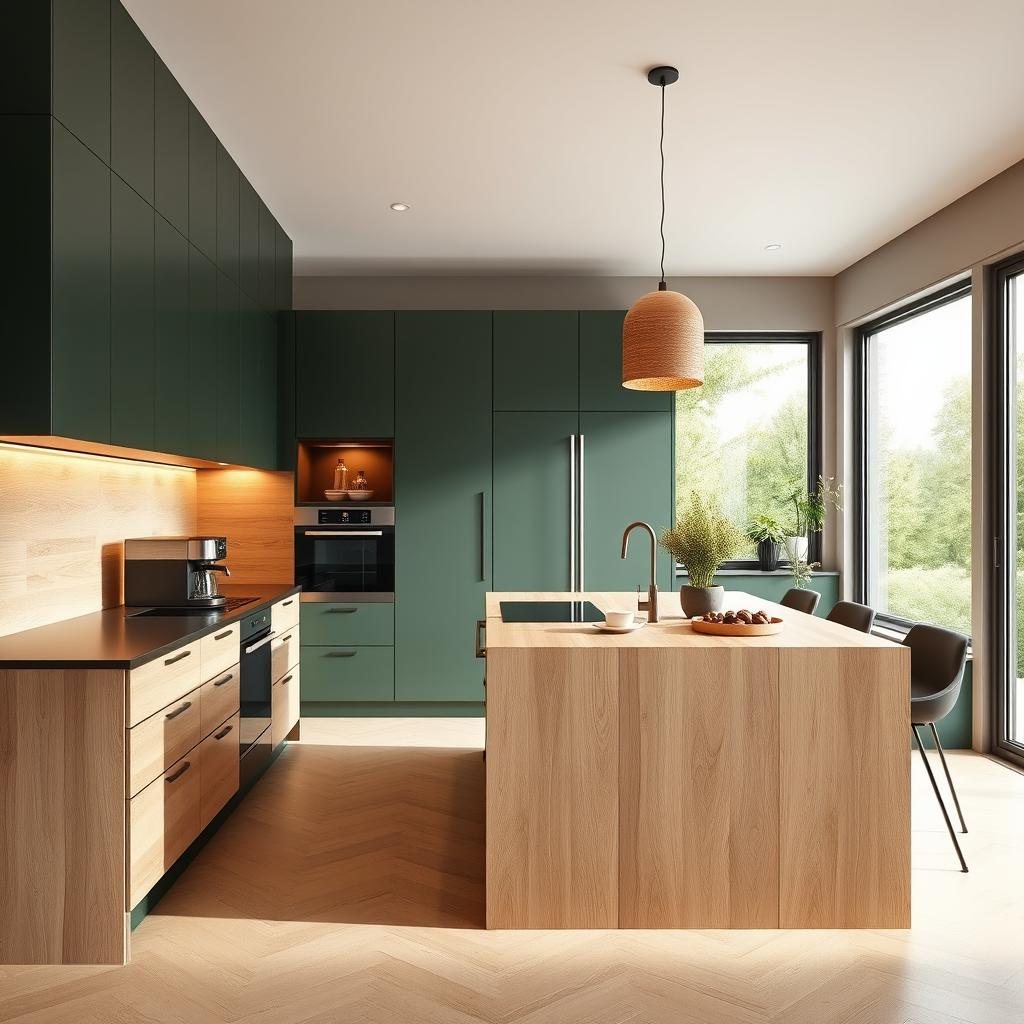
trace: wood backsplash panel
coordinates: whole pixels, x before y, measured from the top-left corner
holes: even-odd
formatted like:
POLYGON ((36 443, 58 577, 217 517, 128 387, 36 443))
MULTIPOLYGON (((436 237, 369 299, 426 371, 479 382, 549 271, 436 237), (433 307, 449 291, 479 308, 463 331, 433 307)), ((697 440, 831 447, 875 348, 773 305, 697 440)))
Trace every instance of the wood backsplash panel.
POLYGON ((197 529, 200 534, 227 536, 228 545, 227 564, 233 574, 229 583, 290 583, 294 576, 294 479, 292 473, 245 469, 197 470, 197 492, 198 498, 197 529))
POLYGON ((194 470, 135 463, 123 460, 34 449, 0 446, 0 636, 121 604, 123 543, 126 537, 192 534, 196 526, 196 475, 194 470))

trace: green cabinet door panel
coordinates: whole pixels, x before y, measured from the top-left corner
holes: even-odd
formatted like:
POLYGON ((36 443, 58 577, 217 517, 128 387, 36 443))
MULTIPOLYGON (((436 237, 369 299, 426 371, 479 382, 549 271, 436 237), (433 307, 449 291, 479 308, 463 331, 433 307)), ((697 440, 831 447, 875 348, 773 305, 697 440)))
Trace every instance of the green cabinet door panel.
POLYGON ((0 114, 32 114, 50 116, 52 111, 51 98, 51 4, 46 2, 5 3, 3 11, 3 31, 0 35, 0 114))
POLYGON ((301 639, 302 646, 392 646, 395 641, 395 606, 387 603, 317 602, 302 602, 300 615, 301 639))
POLYGON ((302 438, 334 438, 351 440, 393 436, 395 372, 394 351, 394 314, 389 311, 318 311, 296 311, 296 422, 298 436, 302 438))
POLYGON ((189 102, 188 112, 188 239, 209 259, 215 262, 217 254, 217 140, 211 128, 196 108, 189 102))
POLYGON ((394 671, 394 648, 381 646, 375 647, 343 646, 333 647, 308 647, 304 645, 301 649, 300 701, 354 702, 391 701, 395 700, 394 671))
POLYGON ((155 312, 154 324, 155 338, 155 450, 175 454, 187 454, 190 449, 189 410, 189 343, 190 331, 189 298, 189 248, 187 240, 158 213, 155 217, 155 269, 154 278, 155 312))
POLYGON ((571 473, 570 436, 578 433, 578 413, 548 411, 544 412, 495 412, 493 419, 493 582, 491 589, 501 591, 570 590, 571 473))
POLYGON ((493 315, 494 407, 495 411, 576 410, 579 406, 579 314, 575 311, 495 311, 493 315))
POLYGON ((234 464, 244 462, 240 445, 241 391, 240 369, 241 363, 240 306, 238 286, 222 270, 217 271, 217 335, 216 346, 217 370, 209 397, 217 409, 217 444, 216 449, 218 461, 234 464))
POLYGON ((59 436, 109 443, 110 436, 110 171, 106 165, 58 122, 54 120, 52 142, 52 312, 51 316, 53 433, 59 436))
MULTIPOLYGON (((633 531, 626 561, 620 558, 623 530, 634 521, 650 523, 658 537, 670 524, 672 513, 672 418, 670 412, 585 412, 579 416, 583 450, 583 517, 584 589, 595 591, 635 591, 638 584, 645 593, 650 579, 650 541, 646 531, 633 531)), ((672 564, 670 556, 659 547, 657 551, 658 585, 665 589, 672 586, 672 564)))
POLYGON ((189 245, 189 318, 188 351, 189 383, 186 399, 189 424, 189 441, 188 454, 197 458, 216 460, 218 449, 217 389, 219 385, 218 334, 219 321, 217 299, 218 274, 214 265, 194 245, 189 245))
POLYGON ((116 175, 111 175, 111 345, 110 360, 111 412, 110 440, 114 444, 149 450, 155 449, 154 236, 154 208, 116 175))
POLYGON ((278 223, 276 230, 275 257, 276 261, 275 282, 275 305, 278 310, 290 310, 292 305, 293 253, 293 246, 292 241, 278 223))
POLYGON ((241 384, 240 463, 258 468, 273 469, 277 467, 278 357, 277 325, 274 315, 258 308, 257 303, 245 295, 240 293, 242 338, 239 377, 241 384))
POLYGON ((294 471, 297 455, 296 432, 295 335, 295 317, 292 311, 281 311, 276 315, 278 355, 277 364, 278 378, 277 469, 294 471))
POLYGON ((118 0, 111 0, 111 32, 110 101, 111 135, 110 164, 112 169, 137 192, 152 205, 154 197, 154 115, 155 54, 144 35, 118 0))
POLYGON ((258 204, 259 230, 258 301, 262 308, 272 310, 276 308, 276 278, 277 270, 276 253, 277 225, 275 219, 261 199, 258 204))
POLYGON ((154 193, 155 207, 184 237, 188 238, 189 198, 189 104, 186 94, 158 55, 155 59, 154 122, 154 193))
POLYGON ((72 133, 108 165, 110 160, 110 129, 111 99, 110 0, 52 0, 52 89, 53 115, 72 133))
POLYGON ((239 190, 240 174, 237 165, 223 145, 218 141, 216 146, 217 154, 216 186, 217 192, 217 214, 216 218, 217 244, 216 264, 234 282, 239 283, 239 190))
POLYGON ((239 178, 239 283, 243 293, 255 302, 259 300, 259 211, 260 203, 256 191, 241 172, 239 178))
POLYGON ((624 312, 611 310, 585 310, 580 312, 580 340, 579 361, 581 410, 606 411, 671 411, 673 393, 634 391, 621 385, 621 352, 624 312))
POLYGON ((474 624, 481 616, 490 573, 491 409, 491 314, 471 312, 399 312, 396 317, 396 360, 395 485, 401 526, 396 530, 395 681, 397 701, 479 701, 483 699, 483 662, 474 656, 474 624))

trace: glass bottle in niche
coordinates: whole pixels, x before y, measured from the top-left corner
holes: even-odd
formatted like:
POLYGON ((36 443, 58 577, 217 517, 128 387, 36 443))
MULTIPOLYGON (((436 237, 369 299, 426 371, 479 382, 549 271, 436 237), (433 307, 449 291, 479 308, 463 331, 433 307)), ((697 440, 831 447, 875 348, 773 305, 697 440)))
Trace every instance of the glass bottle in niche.
POLYGON ((370 487, 365 476, 365 470, 360 469, 353 483, 353 490, 366 490, 370 487))
POLYGON ((334 491, 346 490, 348 487, 348 478, 349 472, 343 458, 339 458, 334 470, 333 487, 334 491))

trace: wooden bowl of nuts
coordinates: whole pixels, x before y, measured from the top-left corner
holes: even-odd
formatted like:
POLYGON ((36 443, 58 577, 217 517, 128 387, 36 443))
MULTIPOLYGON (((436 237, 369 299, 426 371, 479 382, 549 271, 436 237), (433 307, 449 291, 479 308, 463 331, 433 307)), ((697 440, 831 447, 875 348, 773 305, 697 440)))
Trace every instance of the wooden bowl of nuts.
POLYGON ((690 621, 693 629, 697 633, 722 636, 760 636, 777 634, 783 630, 784 623, 781 618, 773 617, 766 611, 750 611, 744 608, 737 611, 711 612, 690 621))

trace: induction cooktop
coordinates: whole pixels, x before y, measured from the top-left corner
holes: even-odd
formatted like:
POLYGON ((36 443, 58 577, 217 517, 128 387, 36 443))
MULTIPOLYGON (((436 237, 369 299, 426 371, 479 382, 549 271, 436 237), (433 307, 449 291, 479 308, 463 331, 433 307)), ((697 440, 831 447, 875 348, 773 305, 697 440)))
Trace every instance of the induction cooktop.
POLYGON ((501 601, 500 606, 502 620, 507 623, 546 623, 597 622, 604 621, 604 613, 589 601, 501 601))

